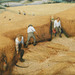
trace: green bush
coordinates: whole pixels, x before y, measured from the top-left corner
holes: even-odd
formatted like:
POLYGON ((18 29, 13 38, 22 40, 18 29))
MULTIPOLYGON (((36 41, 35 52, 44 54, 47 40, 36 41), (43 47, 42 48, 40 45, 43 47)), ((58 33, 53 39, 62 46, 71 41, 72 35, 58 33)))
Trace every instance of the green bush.
POLYGON ((8 5, 4 5, 6 7, 10 7, 8 5))

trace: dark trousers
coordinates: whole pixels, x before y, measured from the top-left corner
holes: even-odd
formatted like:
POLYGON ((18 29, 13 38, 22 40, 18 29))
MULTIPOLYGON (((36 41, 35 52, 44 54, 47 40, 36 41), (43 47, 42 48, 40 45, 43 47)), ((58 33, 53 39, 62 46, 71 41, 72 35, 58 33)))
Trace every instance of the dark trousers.
POLYGON ((22 48, 22 44, 20 44, 22 43, 18 44, 18 48, 19 50, 18 49, 20 56, 20 58, 21 60, 24 54, 24 50, 22 49, 20 48, 22 48))

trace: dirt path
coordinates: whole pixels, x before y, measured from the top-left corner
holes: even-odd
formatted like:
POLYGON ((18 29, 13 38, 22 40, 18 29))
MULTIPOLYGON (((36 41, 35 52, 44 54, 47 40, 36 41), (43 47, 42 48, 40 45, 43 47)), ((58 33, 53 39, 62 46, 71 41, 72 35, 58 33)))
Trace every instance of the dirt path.
POLYGON ((75 54, 75 50, 74 52, 75 46, 75 37, 70 38, 66 38, 63 34, 63 38, 59 38, 58 35, 56 38, 52 38, 54 39, 50 42, 44 42, 40 43, 36 46, 35 47, 32 45, 30 45, 27 52, 25 53, 24 58, 25 60, 26 58, 26 61, 22 63, 19 61, 18 61, 17 65, 24 66, 30 66, 26 68, 15 67, 17 66, 15 66, 13 70, 13 75, 59 75, 57 74, 62 75, 71 75, 75 74, 75 63, 74 65, 75 59, 74 60, 75 54))

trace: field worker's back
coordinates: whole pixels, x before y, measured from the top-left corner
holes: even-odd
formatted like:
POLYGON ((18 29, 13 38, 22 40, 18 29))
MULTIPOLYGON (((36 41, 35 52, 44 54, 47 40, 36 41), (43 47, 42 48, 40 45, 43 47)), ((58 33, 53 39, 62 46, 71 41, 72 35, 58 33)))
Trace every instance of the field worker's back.
POLYGON ((54 23, 54 29, 55 27, 59 27, 60 26, 61 28, 61 24, 60 20, 58 23, 57 20, 55 20, 54 23))
POLYGON ((29 26, 31 27, 28 27, 27 33, 35 32, 36 31, 33 26, 29 26))
POLYGON ((23 35, 21 41, 19 41, 17 37, 15 40, 16 45, 21 44, 19 43, 24 44, 24 40, 23 35))

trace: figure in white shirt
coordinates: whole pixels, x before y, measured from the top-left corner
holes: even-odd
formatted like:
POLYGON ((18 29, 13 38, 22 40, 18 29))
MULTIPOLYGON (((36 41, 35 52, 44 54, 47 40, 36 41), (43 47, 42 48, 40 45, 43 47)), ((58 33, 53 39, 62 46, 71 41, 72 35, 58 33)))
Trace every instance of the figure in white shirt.
POLYGON ((28 27, 27 31, 28 35, 27 44, 26 42, 26 47, 28 47, 28 44, 30 40, 30 38, 33 38, 34 40, 34 44, 33 44, 35 47, 36 43, 36 39, 34 33, 34 31, 37 35, 37 33, 33 26, 30 24, 28 27))
POLYGON ((25 60, 23 59, 22 59, 24 52, 25 51, 21 49, 24 45, 24 39, 22 35, 18 35, 15 40, 15 45, 17 54, 20 53, 20 61, 23 62, 25 60))
POLYGON ((54 22, 54 29, 56 30, 55 37, 58 32, 59 32, 59 36, 62 37, 61 34, 61 24, 59 16, 54 22))

